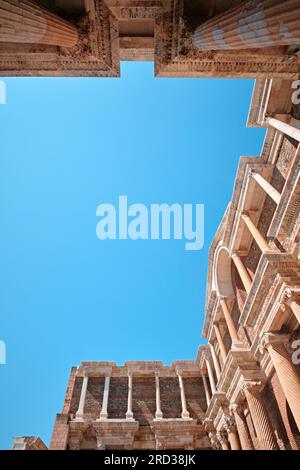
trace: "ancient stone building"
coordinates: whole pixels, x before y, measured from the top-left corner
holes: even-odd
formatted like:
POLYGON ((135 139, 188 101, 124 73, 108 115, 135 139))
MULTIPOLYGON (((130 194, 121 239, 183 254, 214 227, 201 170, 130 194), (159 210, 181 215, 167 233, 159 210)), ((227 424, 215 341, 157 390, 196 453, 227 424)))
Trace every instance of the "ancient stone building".
MULTIPOLYGON (((50 449, 233 449, 300 449, 300 146, 300 106, 294 79, 299 79, 300 0, 222 1, 172 0, 113 0, 57 1, 51 13, 38 10, 30 2, 0 1, 0 69, 2 75, 47 75, 118 76, 120 60, 154 60, 156 76, 257 77, 248 119, 248 127, 266 127, 266 136, 261 155, 241 157, 231 200, 210 248, 203 336, 208 344, 200 346, 196 360, 174 362, 170 367, 158 362, 130 362, 118 367, 114 363, 86 362, 72 369, 62 413, 57 414, 50 449), (18 2, 30 17, 30 32, 25 26, 13 35, 14 22, 18 21, 18 2)), ((14 448, 44 447, 38 438, 15 438, 14 448)))
POLYGON ((0 6, 0 76, 83 76, 118 77, 120 72, 120 60, 154 60, 156 77, 273 77, 292 78, 299 74, 300 15, 299 0, 176 0, 38 0, 34 3, 30 0, 2 0, 0 6))

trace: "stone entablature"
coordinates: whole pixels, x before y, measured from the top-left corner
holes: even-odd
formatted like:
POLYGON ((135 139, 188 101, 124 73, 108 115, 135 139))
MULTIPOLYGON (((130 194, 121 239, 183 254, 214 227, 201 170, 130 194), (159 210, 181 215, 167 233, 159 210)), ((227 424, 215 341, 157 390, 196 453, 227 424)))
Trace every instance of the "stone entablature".
MULTIPOLYGON (((79 76, 118 77, 120 73, 120 60, 154 60, 155 75, 161 77, 210 77, 297 78, 300 70, 300 57, 291 32, 289 41, 282 37, 275 39, 270 47, 257 43, 254 49, 252 42, 245 42, 242 48, 220 47, 220 41, 202 49, 196 45, 193 34, 197 26, 205 27, 213 19, 217 17, 218 21, 227 23, 226 14, 232 15, 232 1, 226 0, 216 2, 192 0, 87 0, 83 2, 52 2, 51 12, 39 8, 43 2, 28 0, 21 5, 15 0, 4 0, 0 8, 0 15, 11 23, 9 30, 0 32, 0 76, 79 76), (15 28, 15 16, 17 11, 20 19, 26 17, 29 4, 29 11, 36 10, 35 20, 37 33, 33 34, 21 20, 15 28), (59 17, 62 10, 64 18, 59 17), (17 29, 18 35, 12 34, 17 29)), ((282 27, 282 13, 274 12, 274 18, 270 18, 279 32, 282 27)), ((294 16, 294 24, 300 21, 300 11, 294 1, 291 6, 294 16)), ((261 23, 253 22, 252 27, 259 29, 261 23)), ((234 4, 242 4, 243 0, 236 0, 234 4)), ((291 26, 287 23, 287 32, 291 26)), ((233 27, 238 24, 234 20, 233 27)), ((284 2, 290 4, 291 0, 284 2)))

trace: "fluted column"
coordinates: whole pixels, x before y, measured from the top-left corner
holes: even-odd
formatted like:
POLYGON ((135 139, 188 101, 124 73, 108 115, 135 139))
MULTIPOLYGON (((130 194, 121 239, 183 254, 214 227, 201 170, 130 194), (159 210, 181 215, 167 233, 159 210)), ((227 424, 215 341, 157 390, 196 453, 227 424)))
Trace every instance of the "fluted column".
POLYGON ((243 389, 248 406, 259 443, 262 450, 278 450, 278 445, 273 431, 271 422, 264 405, 259 391, 260 383, 258 382, 245 382, 243 389))
POLYGON ((76 413, 76 418, 82 419, 84 416, 84 408, 87 390, 88 384, 88 375, 83 376, 83 380, 80 397, 79 405, 78 409, 76 413))
POLYGON ((219 346, 221 357, 223 362, 223 366, 225 364, 227 356, 227 352, 222 336, 219 327, 219 325, 216 321, 213 325, 214 330, 216 335, 216 338, 219 346))
POLYGON ((284 291, 282 296, 281 303, 282 309, 284 309, 285 305, 288 305, 292 311, 296 318, 299 324, 300 324, 300 289, 298 288, 294 288, 287 287, 284 291))
POLYGON ((219 379, 221 374, 221 371, 218 358, 216 354, 215 349, 213 344, 210 344, 210 346, 211 354, 213 362, 217 377, 217 379, 219 379))
POLYGON ((129 372, 128 375, 128 403, 126 415, 126 419, 129 420, 133 420, 132 402, 133 386, 133 381, 132 372, 129 372))
POLYGON ((270 117, 266 119, 266 122, 269 127, 270 126, 294 139, 300 142, 300 129, 297 128, 287 123, 275 118, 271 117, 270 117))
POLYGON ((224 316, 228 329, 232 342, 235 341, 239 341, 237 330, 234 322, 228 308, 226 301, 224 297, 220 297, 220 304, 222 308, 224 316))
POLYGON ((252 281, 247 270, 244 265, 241 259, 237 253, 233 252, 231 255, 231 257, 238 271, 240 277, 247 293, 247 295, 250 291, 252 283, 252 281))
POLYGON ((237 432, 236 424, 233 417, 226 417, 223 423, 223 427, 227 433, 229 442, 230 444, 231 450, 241 450, 241 448, 239 438, 237 432))
POLYGON ((156 398, 156 406, 155 419, 161 419, 163 418, 163 414, 161 408, 160 389, 159 377, 159 373, 160 372, 156 371, 155 376, 156 398))
POLYGON ((216 386, 213 372, 210 361, 209 356, 208 358, 206 354, 205 359, 206 365, 208 373, 210 385, 212 393, 212 396, 216 391, 216 386))
POLYGON ((236 424, 242 450, 252 450, 254 449, 251 437, 249 431, 245 416, 241 405, 236 403, 232 403, 229 408, 235 419, 236 424))
POLYGON ((256 181, 263 190, 273 199, 276 204, 279 204, 281 198, 281 194, 261 175, 258 173, 253 169, 251 169, 249 173, 249 176, 256 181))
POLYGON ((293 363, 289 355, 285 346, 289 338, 287 335, 282 335, 271 333, 265 333, 262 338, 261 343, 261 350, 266 349, 270 356, 279 380, 299 430, 300 432, 300 375, 297 369, 293 363))
POLYGON ((225 433, 219 432, 216 435, 217 438, 221 446, 221 449, 225 451, 229 451, 230 449, 230 448, 229 444, 228 439, 225 433))
POLYGON ((104 420, 107 419, 108 415, 108 403, 109 391, 110 379, 110 375, 106 375, 105 378, 104 388, 103 395, 102 406, 100 414, 100 420, 104 420))
POLYGON ((250 232, 260 249, 263 253, 267 252, 271 250, 268 244, 261 234, 260 232, 255 225, 248 214, 244 213, 240 216, 245 223, 250 232))
POLYGON ((298 0, 259 0, 253 1, 247 1, 216 16, 198 26, 193 35, 193 42, 200 50, 214 50, 262 48, 274 46, 291 45, 296 45, 300 43, 300 9, 298 0))
POLYGON ((40 44, 68 47, 74 47, 78 41, 78 32, 76 27, 72 24, 53 13, 31 1, 27 0, 17 1, 19 0, 1 0, 0 5, 0 42, 40 44))
POLYGON ((210 394, 207 382, 206 376, 202 376, 203 383, 205 394, 206 399, 207 407, 209 407, 211 398, 210 395, 210 394))
POLYGON ((177 374, 179 381, 180 392, 181 398, 182 411, 181 416, 184 419, 189 419, 190 417, 190 415, 187 409, 186 397, 185 396, 184 384, 182 375, 182 371, 178 370, 177 369, 177 374))

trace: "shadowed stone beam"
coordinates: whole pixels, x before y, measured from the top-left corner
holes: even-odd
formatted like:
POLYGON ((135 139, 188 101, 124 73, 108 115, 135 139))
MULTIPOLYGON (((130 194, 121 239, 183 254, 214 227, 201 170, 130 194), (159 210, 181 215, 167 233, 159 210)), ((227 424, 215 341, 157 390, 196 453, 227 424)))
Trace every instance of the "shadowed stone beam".
POLYGON ((247 1, 216 16, 197 27, 193 35, 193 42, 200 50, 222 50, 231 49, 235 50, 255 48, 262 48, 275 46, 296 45, 300 45, 300 5, 299 0, 253 0, 247 1))
POLYGON ((78 32, 76 26, 61 18, 57 15, 31 1, 25 0, 21 1, 13 0, 0 0, 0 42, 13 43, 20 43, 41 44, 67 47, 71 47, 75 46, 78 40, 78 32))

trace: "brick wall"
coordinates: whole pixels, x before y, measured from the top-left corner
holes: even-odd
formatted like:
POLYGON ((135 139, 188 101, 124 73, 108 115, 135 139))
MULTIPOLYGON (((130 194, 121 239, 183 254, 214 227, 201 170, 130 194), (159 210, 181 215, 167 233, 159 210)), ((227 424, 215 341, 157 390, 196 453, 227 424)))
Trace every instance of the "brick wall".
POLYGON ((184 377, 184 386, 186 398, 187 406, 188 410, 190 414, 190 417, 196 419, 199 423, 204 417, 204 412, 207 407, 204 388, 203 386, 203 382, 201 377, 184 377))
POLYGON ((104 385, 105 377, 89 377, 88 384, 86 396, 84 412, 91 417, 96 419, 99 418, 103 397, 104 385))
POLYGON ((139 421, 141 427, 146 425, 155 418, 156 404, 155 377, 133 377, 133 408, 134 418, 139 421))
POLYGON ((108 419, 125 419, 127 409, 128 393, 128 377, 112 377, 110 380, 110 384, 108 406, 108 419))
POLYGON ((161 406, 164 418, 180 418, 182 410, 181 407, 181 400, 180 395, 179 382, 177 377, 166 378, 160 377, 160 384, 161 406))

